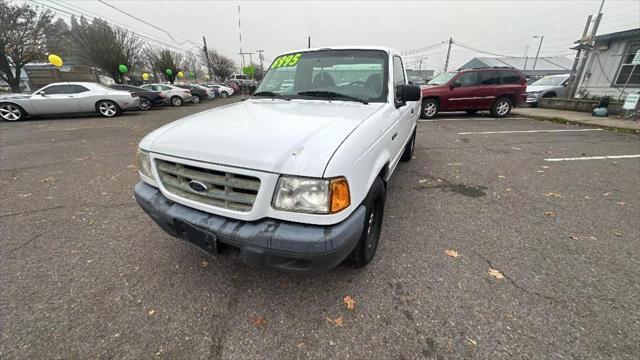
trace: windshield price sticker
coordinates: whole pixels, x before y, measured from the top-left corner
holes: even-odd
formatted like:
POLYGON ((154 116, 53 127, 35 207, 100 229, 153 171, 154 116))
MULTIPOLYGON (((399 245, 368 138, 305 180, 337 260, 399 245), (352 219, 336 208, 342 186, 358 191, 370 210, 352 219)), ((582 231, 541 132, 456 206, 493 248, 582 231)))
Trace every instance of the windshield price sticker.
POLYGON ((273 63, 271 67, 271 68, 288 67, 295 66, 298 62, 302 54, 300 53, 296 53, 298 54, 293 54, 285 55, 278 57, 273 63))

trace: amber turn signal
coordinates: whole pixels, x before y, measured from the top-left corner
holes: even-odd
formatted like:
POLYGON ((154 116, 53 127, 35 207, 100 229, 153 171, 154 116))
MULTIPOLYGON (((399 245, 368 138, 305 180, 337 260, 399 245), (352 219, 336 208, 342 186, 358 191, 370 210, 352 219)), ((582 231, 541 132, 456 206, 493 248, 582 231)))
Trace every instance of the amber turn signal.
POLYGON ((341 177, 331 180, 330 187, 330 213, 336 213, 346 208, 350 205, 350 194, 349 187, 348 183, 346 179, 341 177))

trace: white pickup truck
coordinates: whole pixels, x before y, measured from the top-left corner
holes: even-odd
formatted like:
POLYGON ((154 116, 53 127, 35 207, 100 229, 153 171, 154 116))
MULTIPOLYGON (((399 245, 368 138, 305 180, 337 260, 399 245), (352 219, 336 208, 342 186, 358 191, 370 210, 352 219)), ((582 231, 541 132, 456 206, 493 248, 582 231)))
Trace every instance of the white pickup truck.
POLYGON ((276 58, 260 85, 249 100, 198 113, 168 124, 150 133, 141 140, 137 154, 140 181, 133 189, 137 202, 162 229, 210 254, 235 257, 247 264, 294 272, 325 271, 349 258, 356 267, 366 266, 376 252, 384 211, 386 183, 399 162, 412 160, 421 96, 419 86, 409 85, 400 55, 391 49, 379 47, 335 47, 295 51, 276 58))

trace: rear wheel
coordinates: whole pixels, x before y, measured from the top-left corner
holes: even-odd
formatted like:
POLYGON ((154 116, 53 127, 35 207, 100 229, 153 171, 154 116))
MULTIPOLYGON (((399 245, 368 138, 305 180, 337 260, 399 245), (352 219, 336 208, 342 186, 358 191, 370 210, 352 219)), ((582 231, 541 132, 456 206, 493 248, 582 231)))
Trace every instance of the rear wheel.
POLYGON ((510 113, 512 106, 512 102, 507 98, 499 98, 494 104, 491 111, 492 116, 499 118, 501 118, 506 116, 510 113))
POLYGON ((196 104, 200 102, 201 100, 200 96, 198 95, 193 95, 192 99, 192 103, 196 104))
POLYGON ((383 217, 386 191, 382 180, 378 176, 375 180, 363 204, 366 208, 366 212, 362 234, 358 242, 350 256, 350 259, 354 266, 358 268, 367 265, 373 258, 377 250, 383 217))
POLYGON ((221 97, 223 98, 227 98, 229 95, 226 91, 222 91, 221 93, 221 97))
POLYGON ((119 114, 120 110, 117 104, 112 101, 106 100, 102 100, 97 103, 96 107, 99 114, 105 117, 113 117, 119 114))
POLYGON ((8 103, 0 103, 0 119, 7 121, 17 121, 22 119, 27 115, 22 108, 14 104, 8 103))
POLYGON ((431 119, 437 116, 439 109, 439 105, 437 100, 433 99, 427 99, 422 102, 421 116, 422 118, 431 119))
POLYGON ((410 139, 405 146, 404 152, 403 153, 400 159, 400 161, 407 162, 411 160, 413 156, 415 143, 416 135, 416 131, 415 129, 410 139))
POLYGON ((176 107, 178 107, 182 105, 182 98, 181 98, 178 96, 173 96, 171 99, 171 104, 176 107))
POLYGON ((149 110, 152 106, 152 105, 151 101, 147 98, 145 97, 141 97, 140 100, 139 110, 145 111, 149 110))

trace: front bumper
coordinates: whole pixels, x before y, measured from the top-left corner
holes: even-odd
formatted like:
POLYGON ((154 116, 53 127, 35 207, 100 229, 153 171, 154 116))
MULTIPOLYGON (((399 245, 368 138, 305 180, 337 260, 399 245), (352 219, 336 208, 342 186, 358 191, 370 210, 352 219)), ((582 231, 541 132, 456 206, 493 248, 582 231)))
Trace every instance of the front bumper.
POLYGON ((139 107, 140 103, 140 97, 135 97, 137 98, 133 98, 125 100, 121 100, 117 102, 121 110, 125 110, 136 109, 139 107))
POLYGON ((526 103, 529 104, 537 104, 539 100, 540 94, 538 93, 528 93, 526 99, 526 103))
POLYGON ((267 267, 290 272, 320 272, 328 270, 340 264, 351 252, 359 240, 364 226, 365 208, 361 205, 346 219, 337 224, 325 226, 301 224, 272 219, 264 219, 252 222, 236 220, 204 212, 175 203, 163 196, 160 190, 140 181, 134 188, 135 199, 144 211, 166 232, 190 243, 208 254, 233 257, 251 266, 267 267))

